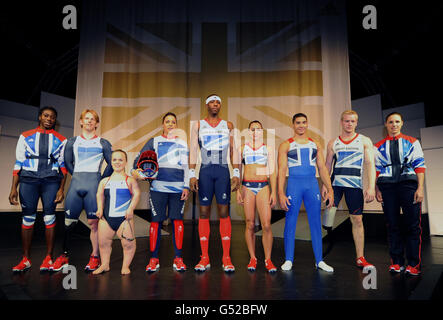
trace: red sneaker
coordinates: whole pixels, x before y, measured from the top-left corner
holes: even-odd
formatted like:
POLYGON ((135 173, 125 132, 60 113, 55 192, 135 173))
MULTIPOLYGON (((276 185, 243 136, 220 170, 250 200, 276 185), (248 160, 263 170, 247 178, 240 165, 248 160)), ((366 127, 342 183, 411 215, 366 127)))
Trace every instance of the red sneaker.
POLYGON ((56 259, 56 260, 49 268, 50 271, 60 271, 64 266, 69 264, 69 258, 64 254, 63 254, 56 259))
POLYGON ((43 261, 40 267, 40 271, 49 271, 52 264, 53 264, 52 259, 50 255, 47 255, 43 261))
POLYGON ((30 268, 31 266, 31 262, 27 257, 23 257, 19 264, 13 267, 12 270, 14 272, 22 272, 30 268))
POLYGON ((361 257, 356 260, 356 263, 357 267, 361 268, 368 267, 374 267, 374 265, 373 265, 366 260, 364 256, 361 257))
POLYGON ((154 272, 158 270, 160 266, 159 263, 159 259, 157 258, 151 258, 148 265, 146 267, 146 272, 154 272))
POLYGON ((96 256, 92 256, 92 254, 88 263, 85 267, 85 270, 88 271, 92 271, 96 270, 100 266, 101 262, 100 258, 96 256))
POLYGON ((413 267, 408 265, 405 272, 408 274, 415 276, 418 276, 421 272, 419 268, 413 267))
POLYGON ((266 259, 268 260, 265 260, 265 266, 269 273, 272 273, 277 271, 277 268, 275 267, 270 259, 266 259))
POLYGON ((183 259, 179 257, 177 257, 174 259, 173 266, 174 270, 179 271, 186 271, 186 266, 183 262, 183 259))
POLYGON ((403 271, 404 270, 404 266, 401 266, 397 264, 392 264, 391 266, 390 264, 389 270, 390 272, 394 272, 399 273, 403 271))
POLYGON ((251 258, 247 267, 248 270, 251 271, 256 271, 257 263, 257 259, 255 258, 251 258))
POLYGON ((197 271, 206 271, 206 269, 210 268, 210 264, 209 257, 205 257, 201 256, 201 259, 199 263, 195 266, 194 270, 197 271))
POLYGON ((222 266, 225 272, 233 272, 235 271, 235 267, 233 265, 229 256, 225 257, 223 257, 222 262, 222 266))

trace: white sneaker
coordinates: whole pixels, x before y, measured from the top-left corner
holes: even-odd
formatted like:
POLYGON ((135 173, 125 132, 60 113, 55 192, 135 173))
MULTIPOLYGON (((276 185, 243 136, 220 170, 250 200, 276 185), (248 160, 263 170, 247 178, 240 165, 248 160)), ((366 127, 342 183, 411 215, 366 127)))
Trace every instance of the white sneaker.
POLYGON ((327 265, 324 261, 320 261, 316 267, 318 269, 320 269, 327 272, 333 272, 334 270, 331 266, 327 265))
POLYGON ((287 259, 281 267, 282 270, 287 271, 291 270, 292 269, 292 265, 293 265, 291 261, 288 260, 287 259))

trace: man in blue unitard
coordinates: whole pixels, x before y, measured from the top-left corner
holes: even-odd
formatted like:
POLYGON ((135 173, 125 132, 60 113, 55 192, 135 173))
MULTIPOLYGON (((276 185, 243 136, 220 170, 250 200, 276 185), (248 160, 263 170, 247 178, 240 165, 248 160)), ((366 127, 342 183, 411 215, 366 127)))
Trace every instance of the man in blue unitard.
POLYGON ((316 268, 329 272, 333 272, 333 268, 325 263, 322 256, 321 202, 319 187, 316 177, 316 165, 321 179, 328 191, 325 197, 325 201, 329 200, 328 207, 332 206, 333 202, 333 192, 328 171, 325 165, 325 161, 321 146, 307 135, 308 127, 308 123, 307 116, 302 113, 298 113, 293 116, 293 122, 294 136, 281 144, 278 153, 278 189, 280 205, 286 212, 286 217, 284 233, 285 257, 285 263, 281 266, 282 270, 291 270, 294 257, 295 236, 296 226, 299 210, 303 200, 307 212, 310 229, 316 268), (287 169, 289 168, 289 174, 286 193, 284 187, 287 169))

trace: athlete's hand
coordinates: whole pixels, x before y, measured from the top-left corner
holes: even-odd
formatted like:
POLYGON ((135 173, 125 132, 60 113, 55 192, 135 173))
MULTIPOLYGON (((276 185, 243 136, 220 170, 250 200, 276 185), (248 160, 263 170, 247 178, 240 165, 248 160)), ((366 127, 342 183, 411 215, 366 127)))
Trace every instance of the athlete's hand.
POLYGON ((191 178, 190 181, 190 190, 194 192, 197 192, 198 190, 198 179, 196 178, 191 178))
POLYGON ((234 192, 238 190, 240 186, 240 179, 237 177, 233 177, 231 180, 231 192, 234 192))
POLYGON ((418 187, 414 195, 414 204, 423 202, 424 198, 424 194, 423 187, 418 187))
POLYGON ((54 203, 61 203, 64 199, 64 191, 60 189, 59 189, 56 195, 56 200, 55 198, 54 203))
POLYGON ((131 171, 132 175, 132 177, 133 177, 137 180, 143 180, 141 181, 147 180, 141 173, 143 170, 139 168, 136 169, 131 171))
POLYGON ((374 201, 376 195, 375 193, 375 189, 369 189, 364 192, 364 198, 366 203, 370 203, 370 202, 374 201))
POLYGON ((376 200, 381 203, 383 202, 383 199, 381 191, 379 190, 377 186, 375 188, 376 196, 376 200))
POLYGON ((16 189, 15 190, 11 190, 10 194, 9 195, 9 201, 11 205, 16 205, 20 204, 18 202, 18 193, 16 189))
POLYGON ((292 205, 291 204, 289 200, 285 194, 279 194, 280 208, 286 211, 290 210, 289 209, 288 206, 292 205))
POLYGON ((239 189, 236 194, 237 203, 241 205, 245 204, 244 203, 243 196, 242 198, 241 192, 239 189))
POLYGON ((183 189, 180 200, 184 200, 186 201, 188 199, 189 195, 189 190, 185 188, 186 189, 183 189))
POLYGON ((275 193, 271 193, 270 197, 269 202, 271 208, 274 208, 277 202, 277 195, 275 193))
POLYGON ((326 198, 328 191, 325 185, 323 183, 321 193, 323 199, 326 198))
POLYGON ((103 217, 103 211, 98 211, 96 212, 96 216, 98 219, 102 219, 103 217))
POLYGON ((125 219, 128 220, 133 219, 134 214, 133 210, 129 209, 127 211, 126 209, 125 219))
POLYGON ((332 207, 334 203, 334 194, 332 190, 333 189, 329 190, 325 197, 324 198, 323 202, 326 203, 327 203, 326 208, 328 208, 328 209, 332 207))

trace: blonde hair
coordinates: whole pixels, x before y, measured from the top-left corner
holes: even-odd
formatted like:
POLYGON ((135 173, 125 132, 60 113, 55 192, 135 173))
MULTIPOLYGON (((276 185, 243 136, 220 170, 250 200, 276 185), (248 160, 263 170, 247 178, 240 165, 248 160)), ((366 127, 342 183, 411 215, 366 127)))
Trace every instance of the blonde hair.
POLYGON ((345 110, 341 115, 341 120, 343 120, 344 116, 347 115, 355 115, 358 121, 358 113, 356 111, 352 110, 345 110))
POLYGON ((87 113, 91 113, 95 119, 98 124, 99 122, 99 117, 98 113, 94 110, 90 109, 86 109, 84 110, 83 110, 81 114, 80 119, 81 120, 85 117, 87 113))

